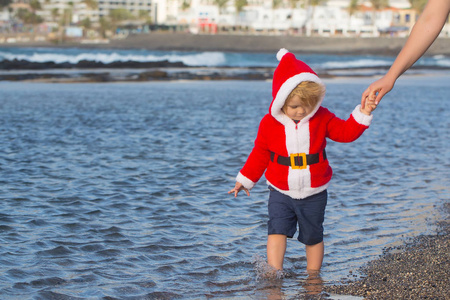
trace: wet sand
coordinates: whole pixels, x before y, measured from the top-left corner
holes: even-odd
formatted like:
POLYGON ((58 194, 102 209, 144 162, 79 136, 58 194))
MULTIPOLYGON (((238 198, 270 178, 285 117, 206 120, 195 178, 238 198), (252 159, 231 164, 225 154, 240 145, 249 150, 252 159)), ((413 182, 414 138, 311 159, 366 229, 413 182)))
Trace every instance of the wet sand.
MULTIPOLYGON (((449 299, 450 283, 450 270, 449 266, 450 258, 449 221, 441 221, 439 230, 436 235, 419 236, 401 246, 385 250, 384 254, 378 259, 367 264, 361 271, 364 277, 356 281, 325 287, 326 292, 330 294, 360 296, 366 299, 449 299)), ((446 202, 445 207, 448 213, 450 209, 450 203, 446 202)))

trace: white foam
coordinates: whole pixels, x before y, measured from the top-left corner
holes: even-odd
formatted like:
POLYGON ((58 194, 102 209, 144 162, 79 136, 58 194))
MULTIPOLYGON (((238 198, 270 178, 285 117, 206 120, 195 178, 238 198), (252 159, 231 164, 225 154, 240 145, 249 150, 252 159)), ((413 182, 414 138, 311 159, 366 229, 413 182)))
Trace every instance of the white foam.
POLYGON ((445 55, 434 55, 433 58, 436 59, 440 59, 445 58, 445 55))
POLYGON ((392 62, 388 60, 376 59, 357 59, 359 60, 349 61, 339 61, 326 62, 321 65, 325 69, 332 69, 353 68, 376 67, 385 66, 390 66, 392 62))
POLYGON ((435 62, 437 66, 446 67, 450 67, 450 58, 448 57, 443 56, 438 58, 434 57, 436 60, 436 62, 435 62))
POLYGON ((105 63, 133 61, 140 62, 154 62, 166 60, 170 62, 181 62, 189 66, 216 66, 225 65, 226 61, 225 53, 219 52, 207 52, 182 54, 180 53, 172 53, 160 55, 152 54, 123 53, 117 52, 106 53, 92 52, 83 52, 78 54, 44 53, 35 52, 28 54, 24 54, 4 52, 0 52, 0 60, 26 60, 26 61, 42 63, 47 62, 64 63, 66 62, 74 64, 84 60, 105 63))
POLYGON ((285 272, 281 270, 277 270, 268 264, 264 258, 256 254, 253 258, 253 262, 255 266, 255 268, 256 276, 257 280, 278 280, 287 277, 288 273, 285 272))

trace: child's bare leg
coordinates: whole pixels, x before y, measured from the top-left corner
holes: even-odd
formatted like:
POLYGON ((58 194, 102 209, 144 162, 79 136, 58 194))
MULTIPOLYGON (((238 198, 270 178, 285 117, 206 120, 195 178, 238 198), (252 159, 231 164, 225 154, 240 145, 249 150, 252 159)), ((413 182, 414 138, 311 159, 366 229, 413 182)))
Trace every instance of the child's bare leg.
POLYGON ((279 234, 272 234, 268 236, 267 247, 267 254, 268 264, 278 270, 282 270, 283 268, 284 254, 285 256, 287 241, 287 236, 279 234))
POLYGON ((307 270, 314 271, 319 271, 321 268, 323 260, 324 254, 324 243, 323 241, 319 243, 314 245, 306 245, 307 270))

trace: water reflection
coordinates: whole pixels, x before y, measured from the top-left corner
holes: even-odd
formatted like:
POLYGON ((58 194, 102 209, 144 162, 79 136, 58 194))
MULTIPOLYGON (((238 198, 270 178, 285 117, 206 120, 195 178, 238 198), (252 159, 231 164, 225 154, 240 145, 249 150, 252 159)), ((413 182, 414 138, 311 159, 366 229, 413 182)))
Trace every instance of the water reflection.
POLYGON ((322 293, 324 285, 324 282, 320 275, 320 272, 316 271, 308 271, 308 275, 306 279, 303 283, 303 287, 305 290, 307 295, 318 295, 322 293))
POLYGON ((292 298, 296 299, 326 299, 326 295, 324 293, 324 281, 318 272, 310 272, 296 276, 295 282, 297 282, 297 286, 290 286, 287 290, 282 278, 277 278, 267 279, 260 281, 260 287, 257 293, 256 292, 257 299, 272 300, 291 299, 293 295, 293 291, 296 291, 296 295, 292 298))
MULTIPOLYGON (((255 294, 259 299, 272 300, 287 299, 291 299, 294 291, 295 299, 325 299, 326 295, 324 292, 324 281, 321 276, 319 271, 308 271, 304 273, 296 274, 289 270, 288 271, 276 272, 271 271, 265 274, 265 276, 259 276, 258 292, 255 294), (296 283, 287 287, 285 283, 285 279, 289 279, 296 283)), ((256 266, 261 268, 261 265, 256 266)), ((256 271, 260 272, 261 270, 256 271)))

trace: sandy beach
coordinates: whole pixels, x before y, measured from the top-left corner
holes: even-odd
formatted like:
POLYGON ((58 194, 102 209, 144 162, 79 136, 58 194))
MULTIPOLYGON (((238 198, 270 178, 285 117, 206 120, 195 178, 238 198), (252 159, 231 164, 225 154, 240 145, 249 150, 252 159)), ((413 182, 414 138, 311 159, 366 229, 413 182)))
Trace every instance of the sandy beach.
MULTIPOLYGON (((329 37, 330 38, 319 37, 244 35, 195 35, 174 33, 172 34, 159 34, 131 35, 122 40, 112 40, 109 46, 121 48, 127 48, 127 47, 158 50, 234 51, 255 52, 273 52, 278 50, 283 47, 295 52, 304 53, 332 53, 351 54, 355 53, 362 54, 396 55, 404 44, 406 40, 405 38, 391 38, 387 37, 373 38, 341 38, 329 37)), ((439 54, 450 55, 450 39, 446 38, 442 38, 437 40, 427 53, 429 55, 434 55, 439 54)))
MULTIPOLYGON (((133 34, 121 39, 111 39, 109 43, 93 44, 68 43, 56 45, 48 42, 43 42, 8 44, 0 44, 0 47, 24 47, 28 46, 53 47, 107 48, 118 49, 140 49, 170 51, 174 50, 185 51, 217 51, 240 52, 274 52, 284 47, 294 52, 303 53, 346 54, 363 54, 396 55, 405 43, 406 38, 386 37, 371 38, 323 37, 316 37, 261 35, 195 35, 183 33, 151 33, 147 34, 133 34)), ((450 38, 438 38, 425 55, 450 55, 450 38)))

